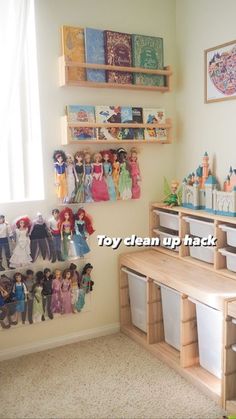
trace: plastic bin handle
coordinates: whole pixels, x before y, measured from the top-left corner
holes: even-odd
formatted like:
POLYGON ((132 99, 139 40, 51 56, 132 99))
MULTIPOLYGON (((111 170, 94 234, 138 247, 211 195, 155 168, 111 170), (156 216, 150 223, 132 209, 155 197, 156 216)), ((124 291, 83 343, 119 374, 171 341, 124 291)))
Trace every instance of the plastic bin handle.
POLYGON ((187 297, 189 298, 187 299, 195 304, 198 304, 204 306, 209 307, 209 308, 218 312, 219 312, 221 311, 217 309, 208 305, 208 304, 203 303, 191 297, 187 297))
POLYGON ((236 351, 236 344, 232 344, 231 347, 231 348, 235 353, 236 351))
POLYGON ((172 288, 161 283, 158 283, 158 282, 154 280, 154 283, 160 287, 171 291, 172 292, 178 295, 180 295, 180 292, 172 288))
POLYGON ((223 231, 227 232, 228 230, 235 231, 236 231, 236 229, 225 224, 221 224, 217 226, 223 231))
POLYGON ((235 324, 236 324, 236 319, 234 318, 232 318, 232 323, 235 324))
POLYGON ((217 250, 224 256, 226 256, 231 252, 229 252, 224 248, 220 249, 217 250))
POLYGON ((178 213, 174 214, 166 211, 153 210, 153 212, 160 216, 162 214, 167 215, 171 217, 176 217, 174 218, 178 217, 178 213))
POLYGON ((136 273, 132 272, 132 271, 125 268, 121 268, 121 271, 133 276, 145 282, 147 281, 147 277, 145 276, 141 276, 141 274, 139 275, 136 273))
POLYGON ((204 225, 214 226, 212 225, 214 225, 213 222, 212 222, 201 220, 198 219, 185 216, 184 215, 183 220, 184 220, 189 223, 191 222, 202 223, 200 224, 204 223, 204 225))

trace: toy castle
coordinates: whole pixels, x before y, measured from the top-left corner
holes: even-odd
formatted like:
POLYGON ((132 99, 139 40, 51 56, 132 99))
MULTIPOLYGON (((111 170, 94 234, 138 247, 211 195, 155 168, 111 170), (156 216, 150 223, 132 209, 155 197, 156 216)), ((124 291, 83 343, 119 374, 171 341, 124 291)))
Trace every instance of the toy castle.
POLYGON ((233 170, 231 166, 224 184, 223 191, 219 191, 220 187, 216 177, 212 175, 209 169, 209 158, 206 152, 203 157, 202 164, 196 169, 196 173, 189 174, 188 177, 183 179, 182 198, 182 206, 193 209, 202 209, 209 212, 221 215, 232 216, 236 216, 236 169, 233 170))

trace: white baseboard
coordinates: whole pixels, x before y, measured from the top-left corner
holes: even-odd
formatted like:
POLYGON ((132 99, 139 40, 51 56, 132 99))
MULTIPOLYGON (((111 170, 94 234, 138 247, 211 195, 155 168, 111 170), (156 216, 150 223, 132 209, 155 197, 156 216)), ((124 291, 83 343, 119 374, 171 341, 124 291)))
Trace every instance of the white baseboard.
POLYGON ((52 338, 47 339, 8 349, 0 350, 0 361, 14 358, 36 352, 38 352, 69 344, 75 343, 81 341, 112 334, 116 333, 120 331, 120 323, 114 323, 116 324, 111 324, 92 329, 81 331, 63 336, 52 338))

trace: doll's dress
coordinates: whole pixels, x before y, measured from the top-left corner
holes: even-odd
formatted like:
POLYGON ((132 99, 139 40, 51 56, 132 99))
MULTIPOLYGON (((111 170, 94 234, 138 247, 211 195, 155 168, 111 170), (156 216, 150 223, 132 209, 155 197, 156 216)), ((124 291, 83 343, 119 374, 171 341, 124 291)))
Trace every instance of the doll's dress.
POLYGON ((77 275, 76 273, 72 276, 71 283, 71 298, 72 306, 76 306, 75 305, 78 299, 79 288, 78 285, 77 275))
POLYGON ((55 162, 54 165, 56 172, 56 183, 58 184, 57 189, 57 194, 58 198, 63 199, 67 196, 68 192, 67 191, 66 170, 66 164, 64 161, 61 165, 57 162, 55 162))
POLYGON ((93 202, 92 194, 91 189, 93 177, 92 176, 92 164, 88 163, 89 164, 85 164, 84 168, 85 174, 84 184, 84 188, 85 202, 93 202))
POLYGON ((43 306, 42 293, 43 287, 38 285, 36 285, 34 291, 33 309, 33 316, 42 318, 41 317, 43 314, 43 306))
POLYGON ((41 223, 35 222, 31 233, 30 236, 31 243, 30 244, 31 255, 34 263, 38 256, 39 256, 40 251, 44 260, 47 258, 49 261, 51 257, 50 243, 49 240, 49 234, 47 226, 45 222, 41 223))
POLYGON ((130 177, 129 170, 128 172, 126 162, 124 162, 120 164, 120 168, 119 185, 119 191, 121 199, 125 200, 130 199, 131 199, 132 195, 131 189, 132 187, 132 180, 130 177))
POLYGON ((75 233, 73 237, 76 255, 80 257, 82 257, 90 251, 90 249, 86 241, 86 237, 85 232, 86 232, 85 227, 85 222, 82 220, 76 220, 75 223, 75 233))
POLYGON ((62 314, 67 314, 72 313, 72 298, 71 289, 71 285, 68 281, 63 279, 62 282, 61 288, 62 294, 62 314))
POLYGON ((24 312, 25 306, 25 296, 24 287, 23 283, 18 284, 17 282, 14 287, 14 291, 16 303, 16 311, 19 312, 24 312))
POLYGON ((28 264, 33 261, 30 255, 30 240, 28 236, 28 229, 21 230, 17 228, 15 233, 16 235, 16 245, 14 250, 10 259, 10 267, 17 268, 28 264))
POLYGON ((73 164, 69 164, 66 169, 67 181, 67 196, 65 200, 68 203, 73 201, 75 194, 75 177, 74 173, 75 169, 73 164))
POLYGON ((112 176, 115 188, 117 199, 119 196, 119 187, 118 189, 119 181, 120 167, 120 163, 118 161, 114 161, 112 165, 112 176))
POLYGON ((105 162, 103 163, 103 167, 105 178, 105 179, 107 186, 110 200, 116 200, 116 193, 114 184, 112 176, 112 166, 110 162, 105 162))
POLYGON ((139 168, 137 162, 133 161, 131 161, 129 162, 130 168, 130 173, 132 181, 132 199, 139 199, 140 197, 140 187, 138 183, 138 180, 140 175, 139 168))
POLYGON ((75 164, 75 168, 78 180, 76 183, 75 193, 74 202, 83 203, 84 201, 84 184, 83 180, 84 176, 84 166, 82 163, 81 165, 75 164))
POLYGON ((62 306, 61 287, 61 281, 55 278, 52 282, 52 294, 51 307, 51 311, 54 313, 61 313, 62 311, 62 306))
POLYGON ((79 294, 78 299, 75 305, 76 309, 80 312, 84 306, 85 304, 85 291, 82 287, 79 291, 79 294))
POLYGON ((95 176, 93 176, 92 186, 91 190, 92 192, 92 196, 94 201, 105 201, 109 200, 109 196, 106 182, 105 181, 103 176, 101 180, 100 181, 100 177, 102 172, 102 164, 98 164, 94 163, 93 166, 93 172, 95 176))
MULTIPOLYGON (((67 232, 63 231, 62 250, 62 255, 63 259, 71 259, 76 257, 76 253, 75 249, 74 242, 72 239, 72 232, 67 232)), ((64 224, 65 229, 66 228, 70 227, 70 226, 69 222, 68 224, 64 224)))

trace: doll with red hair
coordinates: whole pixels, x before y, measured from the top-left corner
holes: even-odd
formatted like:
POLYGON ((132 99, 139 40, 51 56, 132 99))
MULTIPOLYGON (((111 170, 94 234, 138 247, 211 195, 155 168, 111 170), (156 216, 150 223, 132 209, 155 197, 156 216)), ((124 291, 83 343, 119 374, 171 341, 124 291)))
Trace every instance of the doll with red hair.
POLYGON ((95 230, 93 229, 92 222, 89 216, 85 211, 83 208, 80 208, 77 213, 75 217, 75 229, 74 242, 76 254, 78 257, 82 257, 86 254, 89 253, 90 249, 87 243, 87 239, 88 235, 92 235, 95 230))
POLYGON ((31 256, 30 243, 29 232, 31 225, 30 219, 26 216, 25 216, 18 219, 15 224, 15 239, 16 245, 13 251, 12 255, 10 259, 10 267, 13 268, 21 267, 29 264, 32 260, 31 256))
POLYGON ((60 231, 61 236, 62 248, 62 255, 65 260, 71 258, 75 256, 75 253, 73 243, 74 221, 74 216, 72 211, 70 208, 66 207, 60 212, 59 217, 59 223, 58 223, 60 231))

